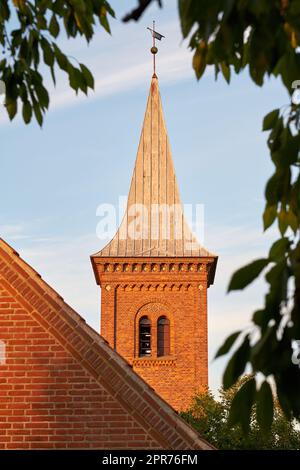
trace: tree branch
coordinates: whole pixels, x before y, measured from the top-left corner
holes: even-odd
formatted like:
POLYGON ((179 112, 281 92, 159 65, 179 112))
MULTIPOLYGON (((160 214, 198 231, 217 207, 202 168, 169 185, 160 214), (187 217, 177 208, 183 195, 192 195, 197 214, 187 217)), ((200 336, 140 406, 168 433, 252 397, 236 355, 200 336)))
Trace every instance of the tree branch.
MULTIPOLYGON (((129 13, 123 18, 123 22, 128 22, 132 20, 137 21, 138 21, 148 7, 154 0, 139 0, 139 5, 133 10, 129 13)), ((160 9, 162 6, 162 0, 156 0, 160 9)))

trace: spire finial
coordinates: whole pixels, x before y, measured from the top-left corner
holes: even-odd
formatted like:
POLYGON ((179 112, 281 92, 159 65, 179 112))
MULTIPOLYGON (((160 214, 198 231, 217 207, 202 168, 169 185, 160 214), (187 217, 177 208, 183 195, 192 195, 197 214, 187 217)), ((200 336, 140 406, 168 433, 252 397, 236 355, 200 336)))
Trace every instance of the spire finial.
POLYGON ((165 37, 166 36, 164 36, 156 31, 155 30, 155 22, 153 19, 153 28, 147 28, 151 33, 153 41, 151 49, 150 48, 152 55, 153 53, 153 76, 156 77, 156 62, 155 57, 158 51, 155 40, 157 39, 160 40, 165 37))

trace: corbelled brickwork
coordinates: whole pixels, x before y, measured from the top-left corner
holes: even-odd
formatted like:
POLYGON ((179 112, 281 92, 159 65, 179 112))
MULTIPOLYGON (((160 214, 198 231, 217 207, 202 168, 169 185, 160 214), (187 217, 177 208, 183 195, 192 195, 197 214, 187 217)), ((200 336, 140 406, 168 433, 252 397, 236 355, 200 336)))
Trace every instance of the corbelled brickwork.
POLYGON ((210 445, 180 419, 178 415, 134 372, 127 362, 111 349, 107 342, 86 324, 82 317, 69 307, 57 293, 46 284, 36 272, 21 259, 13 249, 0 239, 0 436, 0 449, 57 449, 62 448, 135 449, 139 448, 190 449, 211 449, 210 445))

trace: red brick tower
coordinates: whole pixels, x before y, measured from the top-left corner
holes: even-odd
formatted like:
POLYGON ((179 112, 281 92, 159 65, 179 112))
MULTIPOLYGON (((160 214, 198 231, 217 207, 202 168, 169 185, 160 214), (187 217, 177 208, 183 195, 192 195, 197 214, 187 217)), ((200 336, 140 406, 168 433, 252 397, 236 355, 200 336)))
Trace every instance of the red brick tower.
POLYGON ((213 283, 217 258, 201 246, 186 224, 180 199, 163 113, 157 77, 153 74, 140 141, 128 199, 127 209, 120 227, 113 240, 100 251, 91 257, 97 283, 101 286, 101 334, 166 401, 179 410, 188 406, 195 392, 208 385, 207 336, 207 288, 213 283))

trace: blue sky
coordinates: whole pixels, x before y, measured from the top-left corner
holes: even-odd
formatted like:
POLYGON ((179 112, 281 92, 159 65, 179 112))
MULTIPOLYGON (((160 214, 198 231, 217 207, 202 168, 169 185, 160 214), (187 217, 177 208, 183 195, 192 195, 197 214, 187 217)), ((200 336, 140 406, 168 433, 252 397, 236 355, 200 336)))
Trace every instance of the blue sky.
MULTIPOLYGON (((229 333, 248 324, 252 312, 262 304, 264 283, 259 281, 242 293, 225 294, 231 273, 246 262, 265 255, 271 239, 277 236, 274 228, 263 236, 261 219, 264 185, 272 170, 266 144, 266 135, 261 132, 262 117, 269 111, 288 102, 280 82, 272 79, 261 90, 251 82, 247 72, 233 78, 229 87, 221 77, 216 83, 212 71, 208 70, 199 83, 195 79, 191 64, 192 57, 181 37, 175 0, 171 0, 162 11, 153 6, 138 23, 124 24, 118 19, 111 21, 112 37, 100 29, 89 47, 80 39, 69 41, 61 39, 61 48, 90 67, 96 79, 95 92, 88 97, 75 95, 69 88, 64 74, 59 74, 56 89, 49 82, 51 104, 42 131, 35 123, 25 126, 19 118, 10 124, 0 107, 0 235, 9 243, 98 331, 100 320, 100 294, 92 273, 89 256, 104 245, 96 236, 96 208, 103 203, 117 204, 119 195, 127 195, 136 154, 152 70, 150 53, 151 37, 146 28, 156 18, 157 30, 167 37, 159 45, 157 67, 164 109, 182 201, 186 203, 203 203, 205 208, 205 246, 220 256, 214 287, 209 288, 209 315, 210 385, 215 391, 220 384, 225 359, 213 361, 212 357, 222 341, 229 333)), ((118 18, 135 5, 135 1, 119 2, 112 2, 118 18)))

